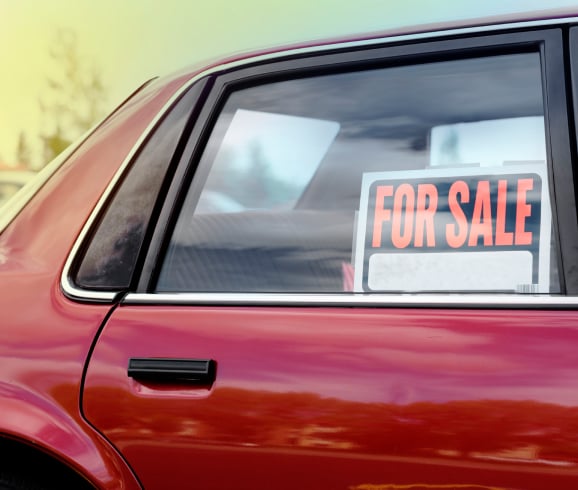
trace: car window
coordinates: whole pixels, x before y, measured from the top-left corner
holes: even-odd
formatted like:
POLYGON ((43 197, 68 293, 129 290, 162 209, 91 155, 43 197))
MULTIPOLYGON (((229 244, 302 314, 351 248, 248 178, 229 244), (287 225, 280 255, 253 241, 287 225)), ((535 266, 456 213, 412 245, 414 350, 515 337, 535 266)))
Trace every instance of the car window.
POLYGON ((170 111, 158 124, 133 161, 128 172, 100 217, 96 227, 89 236, 84 254, 76 266, 73 276, 75 285, 81 288, 97 290, 119 290, 129 286, 135 266, 155 203, 161 191, 165 175, 174 155, 179 139, 202 89, 202 83, 197 83, 177 101, 170 111))
POLYGON ((157 291, 200 292, 470 292, 555 293, 560 291, 553 231, 540 54, 518 53, 329 74, 274 82, 231 91, 215 124, 175 226, 157 282, 157 291))

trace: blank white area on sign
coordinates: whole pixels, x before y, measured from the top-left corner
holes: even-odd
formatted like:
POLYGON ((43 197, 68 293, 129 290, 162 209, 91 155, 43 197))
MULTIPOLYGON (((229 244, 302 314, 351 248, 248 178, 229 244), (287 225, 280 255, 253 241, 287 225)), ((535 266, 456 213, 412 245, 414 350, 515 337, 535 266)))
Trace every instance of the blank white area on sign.
POLYGON ((368 271, 368 285, 371 291, 402 291, 406 292, 427 291, 516 291, 520 285, 528 285, 532 283, 532 254, 528 251, 509 251, 493 252, 409 253, 377 253, 370 256, 368 271))
POLYGON ((509 118, 437 126, 431 129, 430 166, 435 167, 469 165, 485 167, 501 166, 505 163, 524 162, 546 162, 546 152, 544 118, 540 116, 509 118))

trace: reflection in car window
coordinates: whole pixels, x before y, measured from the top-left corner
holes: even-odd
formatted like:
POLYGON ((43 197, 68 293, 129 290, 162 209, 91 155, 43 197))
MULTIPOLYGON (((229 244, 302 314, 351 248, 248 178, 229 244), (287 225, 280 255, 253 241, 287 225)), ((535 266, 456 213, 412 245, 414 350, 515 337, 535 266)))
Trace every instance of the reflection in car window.
POLYGON ((540 58, 536 52, 375 69, 283 81, 237 90, 230 95, 215 126, 175 228, 157 284, 157 291, 228 292, 332 292, 453 291, 560 292, 553 253, 540 58), (439 238, 449 225, 466 234, 464 240, 445 243, 439 238), (512 281, 477 276, 495 274, 506 264, 511 264, 512 281), (475 264, 476 274, 465 275, 461 272, 468 263, 475 264), (420 239, 416 242, 393 239, 397 234, 420 239), (444 276, 443 281, 432 280, 433 275, 444 276), (380 238, 369 239, 379 228, 380 238), (404 189, 397 198, 395 185, 404 189))
POLYGON ((218 123, 227 128, 218 150, 211 170, 197 205, 196 213, 219 212, 237 212, 250 209, 292 208, 313 175, 339 130, 339 123, 308 118, 238 109, 230 121, 224 118, 218 123))

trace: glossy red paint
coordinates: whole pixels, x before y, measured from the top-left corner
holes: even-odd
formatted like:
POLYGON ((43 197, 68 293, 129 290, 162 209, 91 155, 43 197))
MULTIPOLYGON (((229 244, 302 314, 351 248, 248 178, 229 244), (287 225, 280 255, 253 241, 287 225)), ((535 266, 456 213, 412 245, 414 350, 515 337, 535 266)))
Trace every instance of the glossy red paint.
MULTIPOLYGON (((0 333, 0 434, 40 448, 74 468, 100 489, 166 488, 168 480, 174 487, 243 488, 384 490, 398 488, 573 488, 578 486, 578 364, 575 351, 578 335, 574 311, 554 311, 358 308, 120 306, 74 302, 63 295, 59 282, 62 268, 93 207, 149 123, 183 83, 197 73, 193 71, 152 84, 133 98, 86 141, 0 236, 0 283, 6 285, 0 298, 1 324, 0 333), (203 358, 217 361, 217 380, 211 389, 137 382, 127 376, 128 359, 134 357, 203 358)), ((389 35, 462 27, 463 22, 389 31, 389 35)), ((570 13, 562 10, 547 15, 555 17, 570 13)), ((488 24, 498 19, 475 21, 475 25, 488 24)))
POLYGON ((84 365, 92 342, 111 306, 79 304, 66 299, 59 288, 60 274, 71 247, 91 210, 123 160, 146 127, 182 82, 177 79, 169 83, 153 85, 144 89, 99 128, 89 139, 58 171, 0 236, 0 283, 5 286, 0 297, 2 316, 0 332, 0 363, 3 376, 0 382, 0 433, 39 447, 70 465, 100 488, 139 488, 137 481, 129 468, 113 447, 83 419, 80 409, 80 389, 84 365))
POLYGON ((113 442, 141 477, 145 488, 162 488, 167 480, 187 482, 194 471, 194 484, 202 488, 228 488, 233 480, 238 488, 306 488, 310 489, 393 488, 419 484, 429 488, 473 485, 477 488, 574 488, 578 483, 578 448, 572 443, 578 418, 578 368, 574 346, 578 338, 574 312, 296 308, 275 308, 122 306, 113 313, 94 352, 87 373, 84 406, 87 418, 113 442), (126 376, 130 357, 205 358, 217 361, 217 379, 212 389, 144 384, 126 376), (157 454, 163 454, 163 464, 158 466, 157 454))

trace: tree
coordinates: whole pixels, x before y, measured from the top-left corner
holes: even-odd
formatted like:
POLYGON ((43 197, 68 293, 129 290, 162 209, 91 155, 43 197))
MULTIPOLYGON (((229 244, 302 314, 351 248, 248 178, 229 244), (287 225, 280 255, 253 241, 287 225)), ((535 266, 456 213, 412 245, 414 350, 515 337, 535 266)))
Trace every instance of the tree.
POLYGON ((16 153, 17 163, 28 168, 32 167, 31 166, 31 150, 25 132, 21 131, 19 135, 16 153))
POLYGON ((106 97, 106 91, 99 72, 94 65, 88 65, 87 61, 79 54, 76 34, 69 30, 59 30, 56 35, 54 43, 50 50, 50 57, 54 60, 57 71, 56 75, 47 79, 47 91, 40 100, 40 109, 47 129, 40 136, 42 141, 44 161, 46 163, 51 160, 62 151, 76 138, 91 127, 103 116, 102 110, 106 97))

